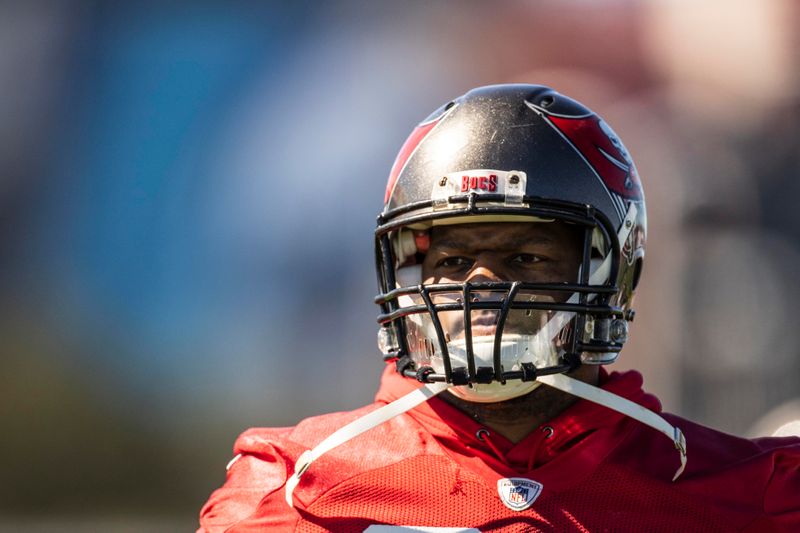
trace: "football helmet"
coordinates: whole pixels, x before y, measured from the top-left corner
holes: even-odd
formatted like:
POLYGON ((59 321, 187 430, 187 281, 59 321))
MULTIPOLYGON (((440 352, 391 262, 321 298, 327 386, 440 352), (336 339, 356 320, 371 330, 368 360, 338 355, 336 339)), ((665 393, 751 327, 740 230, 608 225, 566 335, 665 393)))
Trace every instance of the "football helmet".
POLYGON ((437 109, 414 129, 402 147, 392 167, 375 236, 376 261, 379 287, 379 346, 385 360, 395 361, 400 374, 427 383, 448 383, 453 394, 470 401, 497 402, 526 394, 538 386, 537 376, 568 372, 583 364, 613 363, 627 338, 628 322, 633 319, 632 298, 642 267, 646 234, 646 212, 642 187, 632 159, 617 135, 600 117, 580 103, 542 85, 497 85, 477 88, 437 109), (575 278, 544 283, 515 280, 424 283, 420 268, 430 244, 431 229, 441 225, 484 223, 527 222, 538 224, 567 224, 579 236, 581 261, 575 278))

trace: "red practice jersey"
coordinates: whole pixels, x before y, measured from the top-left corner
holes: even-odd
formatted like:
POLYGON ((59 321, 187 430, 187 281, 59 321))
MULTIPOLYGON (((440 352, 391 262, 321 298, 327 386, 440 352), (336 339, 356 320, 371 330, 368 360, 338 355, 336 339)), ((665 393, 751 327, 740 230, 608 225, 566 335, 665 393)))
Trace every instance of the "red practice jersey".
MULTIPOLYGON (((224 486, 213 493, 200 513, 201 532, 290 531, 316 532, 467 531, 475 532, 598 531, 674 532, 679 531, 783 531, 800 532, 800 437, 748 439, 727 435, 669 414, 661 414, 671 424, 680 428, 687 438, 688 464, 678 481, 670 481, 679 464, 679 455, 671 441, 652 428, 593 402, 579 401, 516 445, 489 430, 437 397, 348 441, 319 458, 302 477, 294 493, 294 507, 286 504, 284 486, 299 455, 344 425, 408 393, 419 384, 401 377, 389 366, 374 404, 352 412, 330 414, 307 419, 292 428, 250 429, 235 444, 236 459, 230 466, 224 486)), ((655 397, 643 391, 641 374, 632 371, 601 376, 601 387, 660 413, 661 405, 655 397)))

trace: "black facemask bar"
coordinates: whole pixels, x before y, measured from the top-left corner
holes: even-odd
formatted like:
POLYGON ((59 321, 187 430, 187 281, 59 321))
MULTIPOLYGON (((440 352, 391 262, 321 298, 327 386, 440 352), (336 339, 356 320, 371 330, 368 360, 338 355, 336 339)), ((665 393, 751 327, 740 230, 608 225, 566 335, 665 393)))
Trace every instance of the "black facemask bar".
POLYGON ((480 195, 472 194, 449 197, 449 204, 465 206, 432 212, 433 201, 418 202, 379 215, 376 233, 376 257, 381 293, 374 300, 382 308, 378 320, 384 340, 384 359, 396 361, 399 372, 422 382, 445 382, 457 385, 498 382, 514 379, 533 382, 537 376, 571 371, 581 364, 580 354, 584 352, 616 353, 622 349, 622 342, 615 342, 609 334, 611 322, 623 318, 623 309, 610 303, 619 290, 615 283, 619 270, 620 246, 612 224, 603 213, 589 206, 554 200, 525 197, 521 207, 496 205, 505 200, 503 195, 480 195), (392 232, 413 224, 477 215, 522 215, 568 222, 584 227, 583 258, 578 283, 475 282, 433 284, 397 287, 392 232), (573 313, 567 330, 571 332, 563 347, 558 364, 539 368, 528 362, 521 364, 519 370, 505 370, 502 365, 500 347, 506 321, 511 310, 535 310, 573 313), (405 318, 415 314, 428 314, 432 321, 442 358, 443 372, 437 372, 430 366, 417 367, 411 357, 407 342, 405 318), (492 366, 476 366, 472 343, 471 314, 472 310, 489 310, 497 312, 492 366), (463 311, 467 366, 453 367, 439 313, 463 311), (599 285, 589 285, 593 231, 598 229, 608 245, 611 263, 606 283, 599 285), (577 296, 577 301, 551 302, 518 301, 514 298, 522 292, 546 292, 577 296), (475 302, 472 295, 485 291, 501 294, 499 301, 475 302), (461 293, 460 302, 434 303, 436 294, 461 293), (399 296, 416 295, 422 303, 404 307, 399 304, 399 296), (591 321, 591 335, 585 335, 587 321, 591 321), (420 214, 403 216, 418 210, 427 210, 420 214))

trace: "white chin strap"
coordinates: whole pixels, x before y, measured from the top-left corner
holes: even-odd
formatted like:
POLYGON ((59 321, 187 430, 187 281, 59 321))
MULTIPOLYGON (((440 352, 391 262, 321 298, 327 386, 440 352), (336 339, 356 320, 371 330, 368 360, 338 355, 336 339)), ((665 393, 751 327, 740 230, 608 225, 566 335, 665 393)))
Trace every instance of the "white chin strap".
MULTIPOLYGON (((294 472, 287 481, 285 487, 285 496, 288 506, 293 507, 293 493, 303 475, 314 461, 332 449, 385 422, 404 413, 448 389, 451 385, 444 383, 436 383, 426 385, 342 427, 326 438, 315 447, 304 452, 296 461, 294 472)), ((539 381, 557 389, 601 405, 635 419, 657 430, 672 440, 680 455, 680 465, 671 480, 676 481, 684 470, 687 462, 686 440, 680 429, 671 425, 659 415, 638 404, 597 387, 585 383, 562 374, 537 377, 539 381)))
MULTIPOLYGON (((293 507, 293 493, 301 477, 315 460, 332 449, 381 424, 412 409, 452 386, 445 383, 427 384, 396 400, 344 426, 326 438, 311 450, 305 452, 297 459, 294 472, 287 481, 285 487, 286 503, 293 507)), ((537 381, 578 397, 604 406, 636 420, 662 433, 670 439, 680 454, 680 465, 671 480, 676 481, 684 470, 687 462, 686 440, 680 429, 669 424, 664 418, 640 405, 612 393, 562 374, 538 376, 537 381)), ((559 332, 574 317, 572 312, 557 312, 537 335, 552 335, 559 332)), ((632 202, 618 233, 619 243, 624 244, 633 226, 637 213, 636 205, 632 202)), ((610 251, 597 269, 591 274, 589 282, 592 286, 607 281, 611 264, 610 251)), ((569 297, 568 303, 576 303, 579 298, 577 293, 569 297)))

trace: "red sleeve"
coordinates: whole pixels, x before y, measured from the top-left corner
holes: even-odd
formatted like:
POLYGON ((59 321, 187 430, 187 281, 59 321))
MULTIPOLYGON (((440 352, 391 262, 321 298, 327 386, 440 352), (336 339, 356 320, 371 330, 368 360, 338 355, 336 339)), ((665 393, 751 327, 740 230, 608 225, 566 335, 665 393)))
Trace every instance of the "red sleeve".
POLYGON ((271 525, 296 521, 296 512, 283 502, 284 509, 276 509, 264 516, 264 500, 270 500, 274 505, 283 500, 282 496, 266 498, 283 487, 287 477, 286 464, 281 454, 269 443, 247 431, 237 441, 234 451, 237 455, 228 468, 226 481, 223 486, 212 493, 209 499, 200 511, 200 527, 198 532, 221 532, 229 530, 232 526, 237 525, 237 530, 246 530, 250 527, 261 528, 268 526, 263 520, 272 521, 271 525))
POLYGON ((775 453, 773 463, 773 472, 766 489, 764 496, 764 510, 767 515, 774 517, 775 521, 786 531, 800 531, 800 442, 791 446, 784 447, 775 453))

